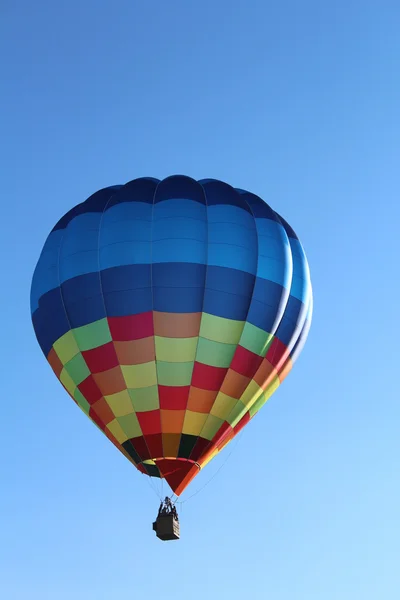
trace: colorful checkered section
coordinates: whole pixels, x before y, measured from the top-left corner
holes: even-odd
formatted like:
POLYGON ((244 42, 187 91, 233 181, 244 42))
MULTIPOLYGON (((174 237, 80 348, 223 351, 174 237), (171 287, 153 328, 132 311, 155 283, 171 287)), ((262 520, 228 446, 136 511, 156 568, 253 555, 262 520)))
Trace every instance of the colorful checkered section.
POLYGON ((102 189, 67 213, 52 230, 46 242, 34 274, 31 293, 32 320, 38 341, 54 372, 76 403, 142 473, 165 478, 176 494, 180 494, 197 473, 256 414, 287 375, 305 343, 312 318, 312 296, 309 269, 302 246, 290 226, 259 197, 216 180, 197 181, 183 176, 173 176, 161 181, 149 178, 136 179, 125 185, 102 189))

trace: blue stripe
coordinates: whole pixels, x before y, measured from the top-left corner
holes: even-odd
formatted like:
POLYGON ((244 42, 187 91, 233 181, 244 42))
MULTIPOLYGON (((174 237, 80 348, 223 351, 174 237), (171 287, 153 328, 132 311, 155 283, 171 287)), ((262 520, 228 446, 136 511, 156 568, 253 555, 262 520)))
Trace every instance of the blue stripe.
POLYGON ((112 208, 117 205, 129 203, 128 204, 144 203, 152 205, 155 190, 159 182, 159 179, 149 178, 138 178, 129 182, 120 188, 111 198, 107 207, 105 214, 112 208))
POLYGON ((278 327, 284 313, 288 301, 289 291, 282 286, 271 281, 257 278, 255 284, 252 300, 247 319, 250 323, 267 332, 274 334, 278 327))
POLYGON ((209 179, 209 180, 200 180, 206 195, 208 207, 217 205, 221 206, 222 205, 235 206, 251 214, 251 210, 247 203, 237 191, 226 183, 216 180, 209 179))
POLYGON ((40 300, 39 307, 32 315, 32 320, 37 338, 43 352, 47 356, 54 342, 67 332, 70 328, 68 320, 66 316, 63 302, 61 297, 60 288, 57 288, 46 293, 40 300))
POLYGON ((151 244, 148 242, 143 242, 133 241, 131 242, 121 242, 101 248, 99 253, 100 267, 102 269, 106 269, 125 265, 138 264, 150 264, 152 259, 151 250, 151 244))
POLYGON ((66 228, 70 222, 78 216, 87 213, 102 213, 105 207, 114 193, 122 186, 111 186, 98 191, 82 203, 73 208, 60 219, 53 229, 54 231, 66 228))

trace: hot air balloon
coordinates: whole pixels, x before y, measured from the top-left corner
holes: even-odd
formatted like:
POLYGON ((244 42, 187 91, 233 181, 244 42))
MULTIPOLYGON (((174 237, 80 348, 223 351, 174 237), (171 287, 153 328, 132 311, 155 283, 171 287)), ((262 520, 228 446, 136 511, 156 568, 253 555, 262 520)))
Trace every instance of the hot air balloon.
POLYGON ((303 247, 290 225, 257 195, 214 179, 199 180, 179 175, 164 179, 140 178, 121 185, 101 189, 62 217, 47 238, 33 276, 31 292, 31 314, 37 340, 54 373, 75 402, 140 472, 151 477, 164 478, 178 497, 198 473, 250 421, 286 377, 306 342, 312 315, 312 296, 309 269, 303 247))

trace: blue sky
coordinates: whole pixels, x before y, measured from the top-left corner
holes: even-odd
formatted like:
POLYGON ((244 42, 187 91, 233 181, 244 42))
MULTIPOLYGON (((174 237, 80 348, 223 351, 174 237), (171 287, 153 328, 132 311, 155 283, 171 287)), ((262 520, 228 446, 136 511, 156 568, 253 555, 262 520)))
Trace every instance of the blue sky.
POLYGON ((1 223, 2 403, 0 525, 0 596, 12 600, 109 600, 113 598, 213 599, 334 600, 397 600, 400 592, 399 557, 399 395, 397 386, 399 269, 398 260, 400 121, 400 5, 394 0, 281 1, 225 0, 139 2, 132 0, 70 2, 4 0, 0 6, 1 152, 2 219, 1 223), (164 545, 155 538, 150 526, 159 502, 152 489, 71 402, 51 372, 35 340, 30 320, 29 294, 32 272, 47 233, 62 214, 99 188, 146 175, 161 177, 180 172, 196 178, 216 177, 258 193, 292 224, 304 244, 310 264, 315 298, 314 321, 306 348, 291 375, 242 435, 195 479, 187 496, 209 483, 200 493, 182 506, 182 541, 164 545))

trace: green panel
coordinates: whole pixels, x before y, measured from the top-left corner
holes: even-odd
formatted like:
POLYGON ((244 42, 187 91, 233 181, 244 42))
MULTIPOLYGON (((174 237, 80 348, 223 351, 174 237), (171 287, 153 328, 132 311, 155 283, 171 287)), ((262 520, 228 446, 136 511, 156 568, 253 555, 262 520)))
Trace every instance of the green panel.
POLYGON ((73 329, 74 336, 81 351, 89 350, 100 346, 112 341, 111 335, 108 324, 107 319, 105 318, 88 325, 73 329))
POLYGON ((123 416, 118 417, 117 420, 122 429, 129 439, 130 438, 138 437, 142 436, 142 431, 136 415, 134 413, 130 413, 130 414, 123 416))
POLYGON ((267 351, 274 337, 274 336, 253 325, 248 322, 246 322, 240 341, 240 345, 252 352, 261 356, 265 357, 267 351))
POLYGON ((205 364, 218 367, 229 367, 237 347, 237 344, 230 344, 213 341, 200 337, 196 357, 196 361, 205 364))
POLYGON ((76 386, 76 385, 69 374, 65 367, 61 371, 59 379, 60 381, 71 395, 73 396, 75 392, 76 386))
POLYGON ((226 420, 230 414, 232 410, 236 405, 238 401, 236 398, 233 398, 221 392, 219 392, 217 396, 211 409, 211 414, 220 418, 221 419, 226 420))
POLYGON ((211 441, 220 428, 224 422, 223 420, 211 414, 209 414, 207 419, 200 433, 201 437, 211 441))
POLYGON ((158 409, 159 405, 158 386, 154 384, 153 386, 137 389, 128 389, 128 392, 131 398, 133 406, 136 412, 144 412, 158 409))
POLYGON ((266 391, 261 394, 253 405, 249 408, 250 417, 253 417, 263 406, 272 395, 278 388, 280 384, 279 378, 277 377, 273 381, 268 387, 266 391))
POLYGON ((232 427, 236 427, 235 426, 243 416, 247 410, 246 406, 240 401, 238 401, 236 405, 232 410, 227 419, 227 421, 232 427))
POLYGON ((76 389, 74 393, 74 397, 81 409, 87 414, 89 414, 90 406, 90 405, 87 401, 82 394, 79 389, 76 389))
POLYGON ((78 385, 87 378, 91 374, 84 359, 81 353, 79 353, 70 360, 65 366, 67 371, 76 385, 78 385))
POLYGON ((74 356, 80 352, 79 348, 74 337, 72 330, 71 330, 66 333, 53 344, 54 349, 58 357, 63 365, 69 362, 74 356))
POLYGON ((180 363, 157 361, 156 360, 158 383, 159 385, 174 386, 181 386, 190 385, 193 369, 193 362, 184 362, 180 363))
POLYGON ((197 337, 185 338, 170 338, 155 336, 155 348, 157 360, 169 362, 185 362, 194 361, 195 359, 197 343, 197 337))
POLYGON ((237 345, 239 341, 244 325, 244 321, 233 320, 215 316, 204 312, 202 315, 200 331, 200 336, 210 340, 224 343, 237 345))

